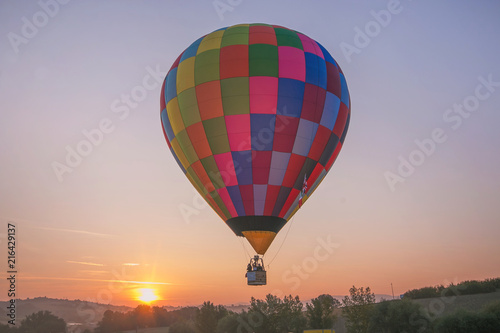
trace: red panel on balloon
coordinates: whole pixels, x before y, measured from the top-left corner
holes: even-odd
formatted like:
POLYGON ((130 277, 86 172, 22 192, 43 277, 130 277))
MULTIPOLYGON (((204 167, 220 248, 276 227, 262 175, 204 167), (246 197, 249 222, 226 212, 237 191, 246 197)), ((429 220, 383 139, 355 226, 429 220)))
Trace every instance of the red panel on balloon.
POLYGON ((295 200, 298 196, 300 192, 300 191, 296 189, 292 189, 281 211, 279 215, 281 217, 283 217, 287 212, 295 200))
POLYGON ((276 119, 275 130, 273 144, 273 149, 274 151, 290 153, 292 151, 300 119, 293 117, 278 115, 277 114, 276 119))
POLYGON ((238 215, 227 190, 227 188, 223 187, 225 188, 218 189, 217 192, 224 203, 229 212, 233 217, 238 216, 238 215))
POLYGON ((272 185, 268 185, 267 189, 266 200, 264 211, 264 215, 268 215, 268 216, 272 215, 273 210, 279 193, 280 191, 281 186, 272 185))
POLYGON ((335 125, 332 132, 340 138, 341 137, 345 127, 349 110, 347 106, 343 103, 340 103, 339 113, 338 114, 335 125))
POLYGON ((235 77, 244 77, 249 75, 248 45, 233 45, 224 47, 220 51, 220 79, 223 79, 235 77))
POLYGON ((254 199, 253 195, 254 191, 253 189, 253 185, 249 184, 251 185, 239 185, 241 195, 245 211, 245 214, 250 216, 255 214, 254 213, 254 199))
POLYGON ((234 166, 234 162, 232 158, 231 152, 226 153, 214 155, 215 160, 222 179, 223 179, 225 186, 231 186, 238 185, 238 183, 234 166))
POLYGON ((293 187, 296 180, 299 174, 306 159, 306 157, 295 154, 292 153, 290 160, 288 164, 288 167, 283 180, 283 184, 282 185, 286 187, 293 187))
POLYGON ((201 120, 205 120, 222 116, 224 115, 221 94, 220 81, 211 81, 196 86, 196 94, 201 120))
POLYGON ((270 165, 271 163, 272 151, 253 151, 252 156, 252 162, 253 184, 267 184, 269 179, 270 165))
POLYGON ((269 26, 249 26, 249 44, 266 44, 277 45, 277 41, 275 33, 274 28, 269 26))
POLYGON ((186 128, 187 133, 199 159, 202 159, 211 155, 212 154, 206 135, 202 122, 198 122, 186 128))

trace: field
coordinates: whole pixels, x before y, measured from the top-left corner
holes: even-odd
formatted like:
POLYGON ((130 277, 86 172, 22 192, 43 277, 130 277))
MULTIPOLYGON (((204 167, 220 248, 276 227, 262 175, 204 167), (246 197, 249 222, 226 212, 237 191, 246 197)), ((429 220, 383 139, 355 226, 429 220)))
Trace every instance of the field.
POLYGON ((164 327, 162 328, 156 328, 138 329, 137 331, 133 330, 127 331, 122 331, 121 333, 160 333, 168 333, 168 327, 164 327))
POLYGON ((500 300, 500 291, 498 291, 493 293, 466 295, 454 297, 419 299, 414 301, 420 304, 432 314, 438 316, 447 315, 459 309, 462 309, 470 311, 475 311, 479 310, 484 306, 492 302, 500 300))
MULTIPOLYGON (((479 310, 486 305, 492 302, 500 300, 500 291, 496 291, 498 292, 483 294, 467 295, 443 298, 431 298, 414 300, 414 302, 421 304, 424 310, 433 315, 437 318, 441 316, 450 314, 459 309, 462 309, 470 311, 475 311, 479 310)), ((341 315, 341 311, 340 308, 337 312, 338 319, 334 328, 336 333, 346 333, 345 322, 341 315)), ((167 333, 169 328, 155 328, 153 329, 141 329, 136 332, 140 333, 167 333)), ((127 331, 121 333, 135 333, 135 331, 127 331)))
MULTIPOLYGON (((500 291, 492 293, 467 295, 452 297, 444 297, 421 299, 414 300, 414 302, 421 304, 424 310, 435 318, 455 312, 456 310, 463 309, 469 311, 475 311, 479 310, 489 303, 496 301, 500 301, 500 291)), ((334 326, 336 333, 346 333, 345 322, 344 318, 342 318, 340 308, 336 312, 338 320, 334 326)))

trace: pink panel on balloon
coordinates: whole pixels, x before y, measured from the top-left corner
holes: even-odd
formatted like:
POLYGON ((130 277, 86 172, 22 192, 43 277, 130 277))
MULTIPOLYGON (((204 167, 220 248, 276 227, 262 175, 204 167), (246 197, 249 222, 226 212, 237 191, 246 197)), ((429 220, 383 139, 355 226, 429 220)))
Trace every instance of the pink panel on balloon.
POLYGON ((217 191, 221 199, 224 203, 225 205, 232 217, 234 217, 238 216, 237 212, 226 188, 225 187, 223 188, 217 190, 217 191))
POLYGON ((229 115, 225 116, 225 119, 230 148, 233 151, 243 151, 251 149, 251 142, 250 119, 250 114, 242 114, 240 115, 229 115))
POLYGON ((214 155, 214 158, 216 163, 222 179, 224 182, 225 186, 231 186, 238 185, 237 178, 231 153, 229 152, 226 153, 214 155))
POLYGON ((279 78, 287 78, 299 80, 305 82, 306 71, 304 51, 294 47, 284 46, 278 46, 279 58, 279 78))
POLYGON ((297 34, 302 42, 304 50, 304 52, 307 52, 315 54, 324 59, 324 56, 320 48, 316 42, 310 38, 302 34, 299 33, 297 34))
POLYGON ((278 85, 278 78, 274 77, 255 76, 249 78, 250 113, 269 114, 276 114, 277 105, 278 85))

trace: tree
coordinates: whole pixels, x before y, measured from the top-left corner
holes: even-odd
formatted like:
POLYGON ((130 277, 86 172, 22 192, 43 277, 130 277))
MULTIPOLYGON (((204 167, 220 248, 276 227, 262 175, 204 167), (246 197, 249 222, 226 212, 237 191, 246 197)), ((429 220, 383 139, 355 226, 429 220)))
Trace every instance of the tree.
POLYGON ((136 326, 136 328, 141 328, 156 327, 156 324, 154 314, 151 307, 147 305, 143 304, 139 304, 133 311, 130 315, 131 315, 136 326))
POLYGON ((440 318, 437 320, 434 326, 434 332, 439 333, 481 333, 500 332, 500 320, 495 314, 487 311, 472 312, 461 309, 454 313, 440 318))
POLYGON ((216 331, 218 333, 223 333, 262 332, 267 332, 270 330, 266 330, 263 320, 263 314, 254 312, 251 313, 244 310, 240 313, 229 312, 223 319, 219 320, 216 331))
POLYGON ((238 327, 242 327, 241 326, 241 322, 240 315, 233 313, 225 316, 224 318, 220 319, 217 325, 216 332, 219 333, 234 333, 238 332, 238 327))
POLYGON ((1 324, 0 325, 0 333, 15 333, 20 331, 17 328, 13 327, 8 327, 11 325, 1 324))
POLYGON ((407 300, 383 301, 375 305, 372 316, 370 326, 370 332, 377 333, 397 333, 401 332, 410 333, 420 333, 429 332, 431 327, 430 318, 425 315, 421 305, 410 300, 406 299, 407 300))
POLYGON ((192 322, 184 321, 178 321, 169 327, 169 333, 197 333, 196 329, 195 329, 191 323, 192 322))
POLYGON ((305 329, 307 320, 303 313, 303 305, 298 296, 293 297, 290 295, 283 298, 283 305, 280 312, 279 316, 280 328, 282 328, 287 332, 292 332, 301 333, 305 329))
POLYGON ((66 332, 66 323, 63 319, 58 317, 54 315, 48 311, 41 311, 29 315, 21 321, 20 330, 21 332, 38 333, 61 333, 66 332))
POLYGON ((294 332, 301 332, 305 328, 306 320, 302 312, 303 306, 298 296, 294 297, 290 295, 283 298, 283 300, 276 296, 268 294, 265 300, 259 300, 252 297, 248 315, 249 319, 252 319, 253 325, 252 325, 255 332, 269 333, 294 332))
POLYGON ((131 315, 132 311, 126 314, 121 312, 115 312, 111 310, 106 310, 103 315, 103 317, 99 323, 97 329, 96 327, 96 332, 103 333, 109 333, 118 331, 131 329, 135 329, 135 324, 134 320, 131 315))
POLYGON ((209 302, 204 302, 197 314, 195 322, 196 328, 202 333, 214 333, 217 327, 217 322, 228 314, 228 312, 226 308, 220 305, 216 306, 212 303, 208 301, 209 302))
POLYGON ((340 307, 340 303, 338 300, 327 294, 323 294, 311 300, 311 304, 307 303, 306 306, 306 315, 308 322, 308 327, 312 329, 323 329, 332 328, 335 321, 336 317, 333 313, 335 309, 340 307))
POLYGON ((371 292, 370 287, 357 289, 354 285, 350 290, 350 296, 345 296, 342 302, 343 304, 342 312, 346 320, 346 326, 349 332, 350 333, 364 333, 368 332, 371 317, 375 300, 375 295, 371 292))

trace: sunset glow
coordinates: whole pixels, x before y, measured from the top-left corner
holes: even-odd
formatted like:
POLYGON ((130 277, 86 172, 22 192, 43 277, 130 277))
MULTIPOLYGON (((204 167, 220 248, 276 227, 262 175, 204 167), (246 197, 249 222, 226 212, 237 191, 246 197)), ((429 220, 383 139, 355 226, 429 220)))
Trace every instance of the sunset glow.
POLYGON ((155 290, 150 288, 141 288, 136 290, 137 294, 138 292, 137 300, 139 300, 144 303, 148 303, 148 304, 154 301, 158 300, 158 297, 155 290))
MULTIPOLYGON (((168 311, 182 307, 198 307, 208 300, 216 305, 246 304, 269 294, 299 296, 304 303, 325 293, 343 298, 353 286, 369 288, 389 300, 415 288, 500 277, 500 210, 497 203, 500 196, 500 67, 499 63, 500 1, 441 1, 200 1, 194 6, 184 1, 42 1, 0 1, 0 162, 0 234, 2 270, 0 301, 43 299, 78 300, 127 308, 109 308, 126 313, 141 305, 165 306, 168 311), (277 234, 234 232, 222 216, 271 216, 298 207, 304 184, 308 189, 299 209, 277 234), (247 265, 257 251, 262 252, 275 235, 263 259, 267 273, 267 286, 247 286, 247 265), (349 103, 353 114, 338 158, 331 159, 344 133, 335 123, 349 103), (6 273, 9 253, 16 276, 16 294, 10 292, 6 273), (183 81, 170 76, 171 92, 162 85, 171 67, 186 75, 183 81), (8 251, 9 224, 15 225, 15 242, 8 251), (290 32, 268 26, 248 26, 253 22, 290 28, 290 32), (193 71, 218 63, 202 76, 193 71), (325 167, 311 168, 319 156, 325 167), (335 160, 324 180, 310 178, 323 175, 335 160), (324 107, 338 107, 323 117, 324 107), (171 116, 173 121, 162 127, 162 119, 171 116), (216 31, 214 39, 198 39, 216 31), (325 59, 324 48, 336 61, 325 59), (180 159, 170 151, 188 154, 180 159), (351 101, 341 89, 347 85, 351 101), (333 69, 336 80, 326 80, 333 69), (287 63, 301 60, 296 68, 287 63), (244 62, 232 59, 243 54, 244 62)), ((93 330, 105 312, 83 305, 69 315, 70 322, 87 323, 93 330)), ((18 323, 31 311, 53 309, 18 305, 18 323)), ((2 314, 0 325, 9 318, 2 314)))

